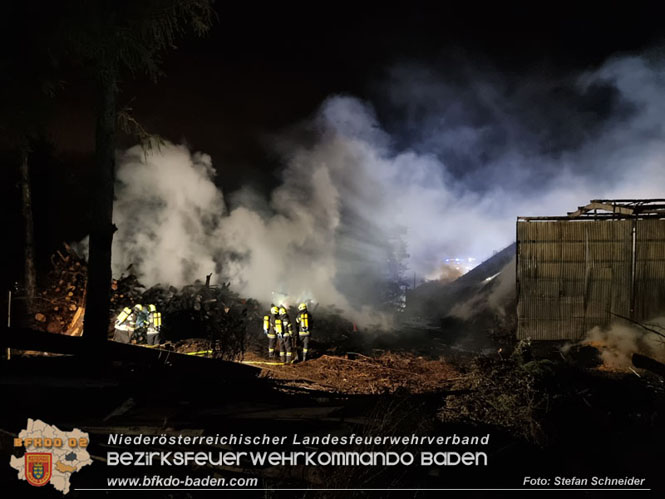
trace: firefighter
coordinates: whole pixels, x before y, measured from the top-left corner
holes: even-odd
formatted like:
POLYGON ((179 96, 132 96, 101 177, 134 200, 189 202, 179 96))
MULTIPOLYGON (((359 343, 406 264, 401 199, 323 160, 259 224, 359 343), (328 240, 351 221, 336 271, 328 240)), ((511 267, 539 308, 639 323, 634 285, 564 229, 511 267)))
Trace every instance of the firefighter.
POLYGON ((275 359, 275 349, 277 341, 276 338, 275 323, 279 313, 278 307, 273 304, 270 309, 270 315, 265 315, 263 319, 263 330, 268 339, 268 355, 269 359, 275 359))
POLYGON ((159 345, 161 342, 161 338, 160 334, 162 322, 161 316, 161 312, 157 311, 156 307, 153 303, 147 306, 148 315, 149 313, 146 335, 147 345, 159 345))
POLYGON ((157 311, 156 307, 153 303, 145 307, 140 304, 135 304, 133 308, 126 307, 118 314, 115 324, 114 340, 124 343, 146 344, 153 345, 159 344, 161 340, 160 333, 162 322, 161 317, 161 313, 157 311))
POLYGON ((135 321, 135 315, 132 309, 126 306, 118 315, 116 319, 113 340, 123 343, 129 343, 134 331, 135 321))
POLYGON ((299 342, 302 348, 302 361, 306 361, 308 352, 312 325, 312 315, 308 312, 306 303, 299 303, 298 310, 299 312, 296 318, 296 322, 298 327, 298 332, 299 342))
POLYGON ((293 359, 292 354, 292 349, 293 329, 286 309, 283 305, 279 307, 279 318, 275 320, 275 328, 277 332, 278 330, 277 324, 279 323, 279 329, 278 336, 280 347, 280 360, 285 363, 291 363, 293 359))
POLYGON ((147 334, 150 321, 150 313, 148 309, 141 304, 135 304, 133 314, 135 318, 134 323, 134 329, 133 333, 130 337, 130 342, 137 344, 147 344, 147 334))

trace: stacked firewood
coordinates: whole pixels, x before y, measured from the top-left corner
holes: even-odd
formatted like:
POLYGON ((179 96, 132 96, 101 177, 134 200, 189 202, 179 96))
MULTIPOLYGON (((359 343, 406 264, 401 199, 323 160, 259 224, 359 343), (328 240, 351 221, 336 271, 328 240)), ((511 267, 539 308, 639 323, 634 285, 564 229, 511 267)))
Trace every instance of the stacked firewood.
POLYGON ((112 313, 115 317, 125 307, 132 307, 137 304, 147 305, 153 303, 162 314, 162 338, 175 343, 188 338, 198 338, 206 341, 212 356, 229 360, 241 357, 246 348, 247 330, 253 327, 260 329, 262 316, 257 302, 253 300, 245 300, 231 290, 228 282, 212 286, 208 279, 204 282, 198 280, 179 289, 172 286, 155 285, 147 290, 134 275, 129 274, 114 281, 111 302, 112 313))
POLYGON ((82 331, 87 273, 87 264, 69 245, 64 244, 62 249, 57 251, 51 258, 52 268, 48 275, 45 288, 41 290, 36 301, 36 312, 33 317, 36 327, 49 332, 72 335, 80 335, 82 331))
POLYGON ((132 273, 117 279, 112 280, 111 309, 112 312, 118 312, 126 306, 130 307, 137 303, 142 303, 142 296, 145 288, 132 273))
MULTIPOLYGON (((172 286, 155 285, 147 290, 133 274, 129 273, 112 282, 109 324, 109 334, 113 335, 113 324, 118 313, 125 307, 132 307, 137 304, 154 304, 162 314, 162 336, 165 340, 175 342, 188 338, 206 339, 213 356, 228 359, 241 358, 246 348, 247 331, 254 329, 258 334, 262 323, 262 312, 257 301, 244 299, 231 290, 228 283, 210 285, 210 276, 204 281, 197 281, 179 289, 172 286)), ((87 274, 87 264, 69 245, 65 244, 51 258, 52 268, 35 304, 32 320, 34 328, 54 333, 76 335, 82 335, 87 274)))

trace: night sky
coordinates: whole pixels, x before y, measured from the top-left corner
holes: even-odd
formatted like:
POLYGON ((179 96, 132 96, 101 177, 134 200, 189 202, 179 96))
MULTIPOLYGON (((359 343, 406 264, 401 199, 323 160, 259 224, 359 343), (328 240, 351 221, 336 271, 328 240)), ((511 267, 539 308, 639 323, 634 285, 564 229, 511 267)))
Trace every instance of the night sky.
MULTIPOLYGON (((489 6, 473 2, 404 3, 396 6, 358 2, 310 3, 306 4, 249 2, 238 5, 216 2, 217 20, 207 38, 182 40, 175 51, 166 54, 162 65, 165 75, 155 84, 143 75, 126 75, 121 83, 120 106, 129 106, 145 129, 211 155, 225 193, 246 184, 266 192, 276 183, 281 165, 271 139, 312 116, 329 95, 349 94, 371 103, 383 127, 408 146, 409 136, 402 132, 398 113, 386 101, 384 83, 394 65, 415 62, 454 79, 468 66, 488 68, 516 79, 535 77, 545 80, 596 67, 611 55, 659 49, 663 40, 662 13, 658 2, 610 2, 598 5, 558 2, 493 3, 489 6)), ((90 75, 74 66, 62 69, 60 84, 47 115, 47 146, 34 147, 33 173, 38 251, 42 262, 61 242, 85 235, 85 185, 94 147, 94 116, 90 75)), ((33 57, 30 36, 57 14, 57 6, 48 11, 34 5, 17 10, 25 18, 3 19, 3 58, 4 62, 33 57)), ((5 223, 16 242, 21 240, 20 210, 13 150, 6 146, 3 155, 5 186, 3 193, 5 223)), ((119 136, 119 148, 134 144, 133 138, 119 136)), ((22 252, 18 243, 10 247, 16 259, 22 252)), ((11 84, 11 73, 4 73, 3 84, 11 84)), ((597 111, 602 115, 602 98, 597 111)))
MULTIPOLYGON (((226 174, 225 188, 232 189, 249 180, 263 184, 264 175, 275 168, 275 159, 265 145, 265 140, 313 114, 324 99, 333 94, 348 94, 370 101, 390 128, 390 110, 382 108, 380 86, 392 64, 415 60, 439 69, 451 65, 484 64, 506 73, 557 74, 593 67, 612 54, 634 51, 659 44, 664 34, 657 2, 609 4, 602 8, 557 2, 546 4, 528 2, 506 5, 459 2, 441 2, 430 5, 415 3, 398 6, 372 5, 359 2, 295 5, 281 3, 233 5, 217 2, 218 19, 208 38, 182 41, 176 51, 166 55, 163 65, 165 75, 156 85, 140 75, 123 83, 120 104, 131 106, 144 127, 174 141, 185 140, 193 149, 207 151, 226 174)), ((86 76, 73 74, 64 90, 50 131, 59 152, 90 154, 95 139, 86 76)))

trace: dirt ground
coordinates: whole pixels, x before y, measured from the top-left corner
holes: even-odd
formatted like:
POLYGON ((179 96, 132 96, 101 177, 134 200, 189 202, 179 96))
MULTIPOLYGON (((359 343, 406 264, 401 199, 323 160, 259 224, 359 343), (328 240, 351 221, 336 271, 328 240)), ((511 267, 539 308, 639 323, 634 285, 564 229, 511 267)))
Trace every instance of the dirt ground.
MULTIPOLYGON (((429 359, 409 352, 327 354, 293 365, 271 364, 263 355, 248 353, 236 363, 210 359, 156 355, 147 348, 126 347, 137 351, 125 357, 101 364, 82 356, 21 356, 0 364, 0 396, 12 402, 12 410, 0 413, 0 452, 14 452, 12 441, 29 417, 38 417, 59 427, 78 428, 89 433, 95 466, 75 478, 74 487, 98 487, 110 473, 102 463, 107 451, 121 448, 109 445, 108 434, 191 434, 296 435, 481 435, 491 434, 490 444, 483 448, 492 459, 484 469, 447 467, 371 468, 323 468, 314 473, 307 467, 240 466, 224 468, 186 468, 191 476, 259 477, 262 488, 315 487, 351 488, 360 484, 371 488, 400 487, 436 488, 469 486, 472 482, 495 488, 513 488, 521 484, 524 476, 550 476, 553 469, 562 476, 636 476, 646 478, 651 488, 662 490, 662 461, 659 457, 665 441, 662 380, 643 373, 613 373, 594 368, 579 368, 560 361, 539 360, 523 361, 479 356, 464 363, 452 353, 429 359)), ((26 486, 7 465, 0 472, 0 489, 24 492, 26 486)), ((173 346, 186 353, 207 352, 206 340, 189 340, 173 346)), ((163 468, 126 469, 129 477, 163 473, 163 468)), ((414 454, 430 447, 408 447, 414 454)), ((381 447, 381 450, 400 451, 401 447, 381 447)), ((225 450, 247 450, 240 445, 225 450)), ((321 497, 308 492, 299 497, 321 497)), ((187 492, 170 497, 192 497, 187 492)), ((71 492, 72 499, 86 494, 71 492)), ((149 450, 175 450, 155 447, 149 450)))
MULTIPOLYGON (((271 361, 262 356, 248 351, 239 362, 261 370, 260 377, 277 381, 286 387, 296 387, 334 393, 360 395, 389 394, 401 390, 414 394, 423 394, 450 389, 454 383, 464 378, 452 364, 442 360, 427 359, 410 353, 400 352, 384 352, 374 357, 352 352, 342 355, 322 355, 304 362, 298 362, 286 365, 278 361, 271 361)), ((204 340, 185 340, 174 345, 175 350, 181 353, 205 355, 209 348, 208 342, 204 340)))
POLYGON ((325 391, 352 394, 376 394, 393 393, 398 390, 404 390, 414 394, 420 394, 442 390, 450 386, 451 382, 459 379, 460 375, 453 367, 442 361, 429 360, 409 354, 401 353, 385 353, 375 358, 358 354, 349 354, 345 356, 323 355, 314 359, 289 365, 268 362, 250 355, 245 359, 246 363, 262 368, 261 376, 282 381, 288 386, 310 387, 325 391))

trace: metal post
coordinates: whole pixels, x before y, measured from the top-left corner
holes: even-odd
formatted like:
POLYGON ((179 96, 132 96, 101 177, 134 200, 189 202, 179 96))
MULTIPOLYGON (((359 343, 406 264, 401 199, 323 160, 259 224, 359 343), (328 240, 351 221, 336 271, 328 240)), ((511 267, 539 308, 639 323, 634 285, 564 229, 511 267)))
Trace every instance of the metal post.
MULTIPOLYGON (((7 328, 9 329, 11 326, 11 310, 12 292, 10 289, 8 292, 8 299, 7 320, 7 328)), ((11 360, 11 348, 7 347, 6 356, 7 354, 7 360, 11 360)))
MULTIPOLYGON (((519 307, 521 295, 520 270, 520 259, 519 261, 520 253, 520 240, 519 235, 520 231, 519 229, 520 219, 521 218, 517 217, 515 229, 515 271, 516 297, 517 301, 516 306, 517 321, 515 333, 515 337, 518 337, 519 331, 519 324, 520 312, 519 314, 520 307, 519 307)), ((527 222, 521 222, 524 223, 529 223, 527 222)))
POLYGON ((636 270, 636 253, 637 249, 636 240, 637 220, 635 217, 632 221, 632 237, 631 260, 631 276, 630 299, 630 307, 629 316, 631 319, 635 319, 635 292, 636 270))

